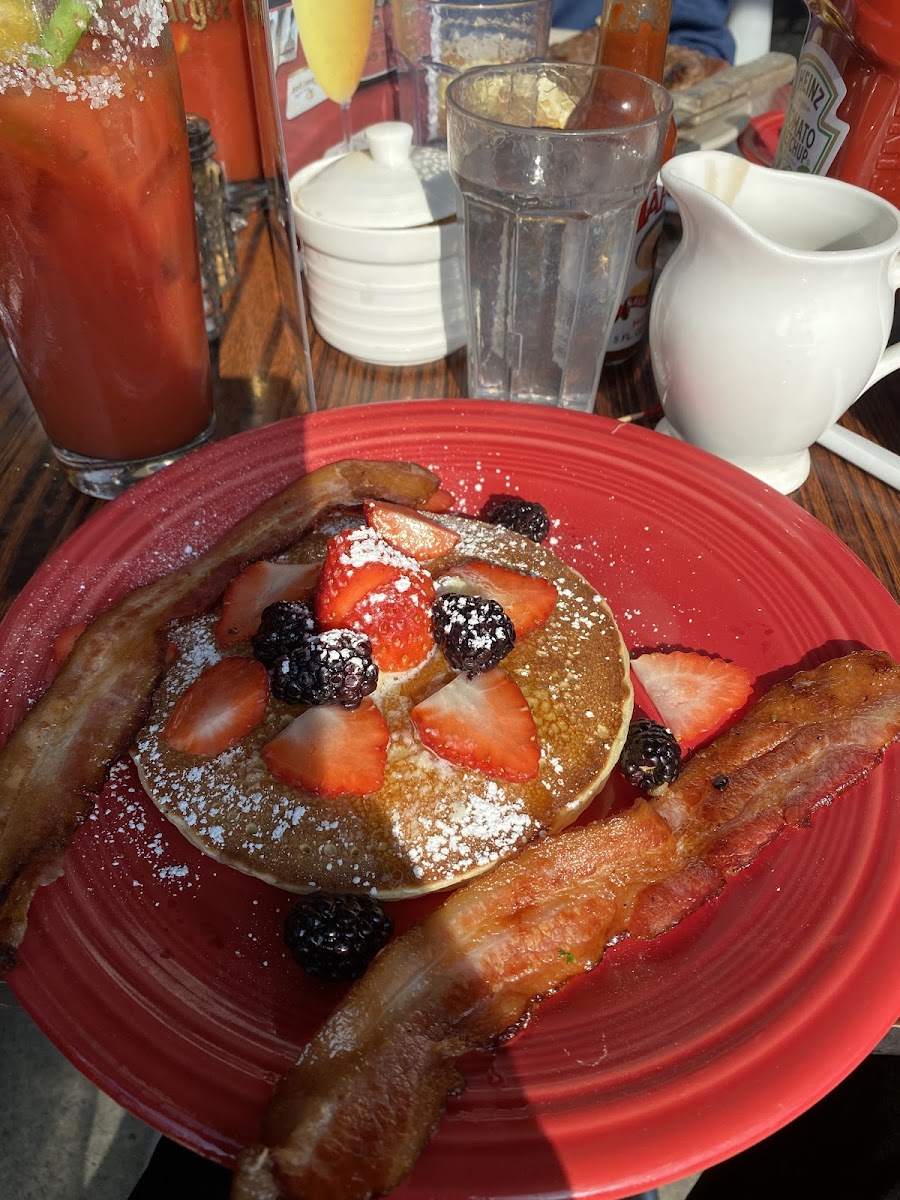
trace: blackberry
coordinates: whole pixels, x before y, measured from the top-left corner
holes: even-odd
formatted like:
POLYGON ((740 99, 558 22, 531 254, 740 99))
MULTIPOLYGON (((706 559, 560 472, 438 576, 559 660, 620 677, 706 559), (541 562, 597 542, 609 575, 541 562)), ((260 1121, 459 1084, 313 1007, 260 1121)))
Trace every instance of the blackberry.
POLYGON ((295 962, 310 974, 338 981, 350 981, 362 975, 372 958, 388 939, 392 931, 392 921, 378 901, 369 896, 317 893, 302 897, 287 914, 284 929, 285 942, 295 962))
POLYGON ((338 703, 347 708, 357 708, 364 697, 374 691, 378 680, 378 669, 373 661, 371 643, 363 633, 345 629, 337 629, 317 634, 307 634, 291 649, 274 663, 270 671, 272 695, 290 704, 316 705, 338 703))
POLYGON ((546 509, 539 503, 513 497, 498 496, 490 498, 482 510, 482 517, 486 522, 502 526, 527 537, 536 542, 542 542, 549 532, 550 522, 546 509))
POLYGON ((651 791, 675 780, 680 770, 681 751, 677 741, 669 729, 650 719, 642 718, 631 723, 620 761, 620 768, 627 779, 633 784, 645 791, 651 791))
POLYGON ((451 592, 438 596, 432 605, 432 626, 435 640, 452 668, 467 673, 470 677, 495 667, 515 645, 515 631, 512 621, 499 603, 494 599, 451 592))
POLYGON ((315 629, 315 620, 309 605, 301 601, 278 601, 268 606, 263 610, 258 630, 250 639, 255 657, 270 669, 288 652, 315 629))

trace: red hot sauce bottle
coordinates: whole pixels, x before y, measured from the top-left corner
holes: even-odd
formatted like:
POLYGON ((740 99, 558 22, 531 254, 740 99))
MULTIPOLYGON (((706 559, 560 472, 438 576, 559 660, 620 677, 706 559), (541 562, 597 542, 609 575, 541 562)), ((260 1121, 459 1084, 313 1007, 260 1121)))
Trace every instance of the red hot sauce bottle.
MULTIPOLYGON (((671 15, 671 0, 610 0, 604 6, 601 19, 597 58, 597 64, 629 70, 662 83, 671 15)), ((640 209, 631 261, 622 300, 614 323, 604 363, 610 365, 625 361, 637 351, 646 333, 652 281, 664 209, 665 190, 657 180, 640 209)), ((670 157, 674 149, 675 127, 671 124, 661 161, 670 157)))
POLYGON ((900 206, 900 7, 895 0, 808 0, 810 19, 774 164, 779 168, 835 177, 865 188, 900 206))

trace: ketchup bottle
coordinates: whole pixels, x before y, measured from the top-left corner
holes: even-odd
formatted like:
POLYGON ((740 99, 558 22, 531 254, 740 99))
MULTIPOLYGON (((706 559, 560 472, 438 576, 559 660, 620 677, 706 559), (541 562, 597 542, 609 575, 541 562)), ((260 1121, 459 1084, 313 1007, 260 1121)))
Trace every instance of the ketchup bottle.
POLYGON ((900 7, 895 0, 807 0, 810 18, 775 159, 775 167, 836 177, 868 189, 900 207, 900 111, 900 7))
MULTIPOLYGON (((597 64, 629 70, 662 83, 671 14, 671 0, 609 0, 603 7, 597 55, 597 64)), ((646 333, 649 311, 650 293, 664 209, 665 190, 658 181, 651 189, 640 210, 630 265, 622 301, 617 312, 604 362, 613 365, 626 360, 638 350, 646 333)), ((671 123, 661 161, 670 157, 674 149, 676 130, 671 123)))

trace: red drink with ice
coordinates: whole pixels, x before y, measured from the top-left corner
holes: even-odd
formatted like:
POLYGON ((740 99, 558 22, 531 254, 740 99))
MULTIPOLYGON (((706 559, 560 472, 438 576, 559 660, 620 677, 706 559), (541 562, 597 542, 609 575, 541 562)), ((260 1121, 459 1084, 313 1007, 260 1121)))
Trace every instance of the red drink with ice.
POLYGON ((128 26, 127 56, 122 55, 124 34, 108 1, 63 66, 40 68, 49 86, 30 87, 15 64, 0 64, 0 322, 38 415, 61 460, 77 476, 79 460, 148 460, 181 449, 202 436, 211 422, 210 364, 202 303, 191 178, 177 65, 167 29, 152 24, 152 3, 141 6, 143 29, 128 26))
POLYGON ((180 70, 186 110, 204 116, 209 121, 217 149, 216 155, 222 166, 229 185, 260 181, 263 175, 258 127, 248 43, 244 0, 166 0, 180 70))

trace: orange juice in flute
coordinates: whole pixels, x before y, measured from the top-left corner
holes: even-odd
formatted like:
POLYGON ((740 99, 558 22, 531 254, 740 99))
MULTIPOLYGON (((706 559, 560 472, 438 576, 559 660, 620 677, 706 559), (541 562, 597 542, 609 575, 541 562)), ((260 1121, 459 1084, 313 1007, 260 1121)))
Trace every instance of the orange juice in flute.
POLYGON ((315 79, 328 97, 340 105, 344 148, 349 150, 351 141, 350 102, 359 84, 368 53, 374 17, 374 0, 292 0, 300 39, 308 65, 315 79))

